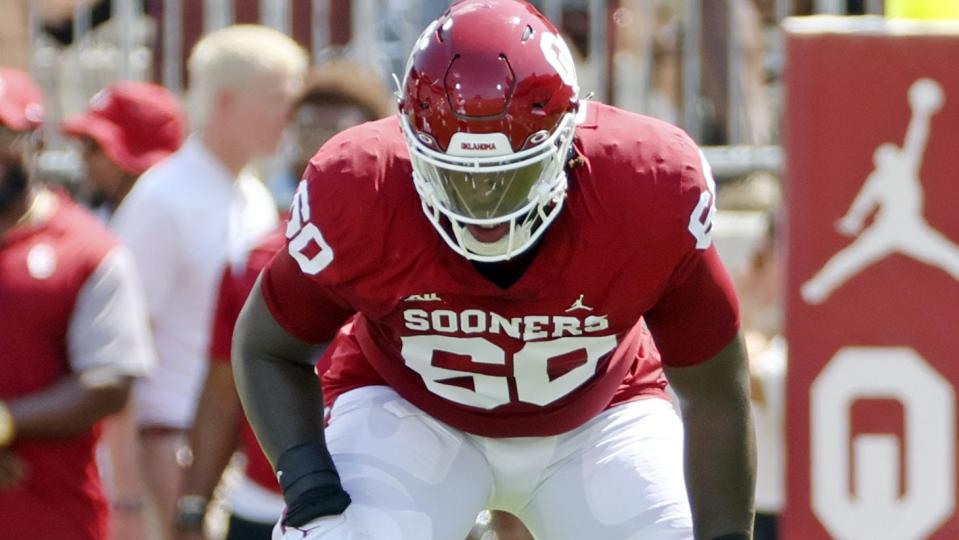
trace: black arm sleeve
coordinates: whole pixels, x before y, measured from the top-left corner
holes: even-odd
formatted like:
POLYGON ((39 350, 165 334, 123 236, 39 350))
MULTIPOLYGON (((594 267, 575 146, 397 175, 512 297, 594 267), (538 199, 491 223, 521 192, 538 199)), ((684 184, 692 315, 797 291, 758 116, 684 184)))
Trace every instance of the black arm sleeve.
POLYGON ((258 281, 254 286, 238 319, 233 339, 234 371, 238 393, 247 416, 266 455, 275 466, 288 508, 284 522, 291 525, 301 525, 317 517, 342 512, 349 503, 349 498, 343 490, 326 446, 323 429, 323 406, 321 389, 312 364, 326 344, 318 347, 302 341, 290 334, 277 323, 266 304, 258 281))

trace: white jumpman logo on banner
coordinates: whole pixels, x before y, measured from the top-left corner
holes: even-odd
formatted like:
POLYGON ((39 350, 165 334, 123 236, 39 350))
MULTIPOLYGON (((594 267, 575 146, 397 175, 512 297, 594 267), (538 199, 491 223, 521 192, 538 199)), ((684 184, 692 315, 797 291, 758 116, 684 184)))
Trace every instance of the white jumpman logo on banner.
POLYGON ((870 265, 893 253, 899 253, 927 264, 937 266, 959 280, 959 248, 941 233, 930 226, 923 216, 923 191, 919 174, 923 154, 929 135, 931 117, 942 108, 944 101, 943 89, 935 80, 923 78, 913 83, 908 92, 908 101, 913 112, 902 148, 889 143, 881 144, 874 153, 875 169, 870 173, 847 213, 836 224, 837 231, 846 236, 858 236, 854 242, 832 257, 818 273, 801 287, 800 292, 804 300, 811 304, 821 303, 837 288, 870 265), (874 208, 878 208, 873 223, 863 231, 864 221, 874 208))

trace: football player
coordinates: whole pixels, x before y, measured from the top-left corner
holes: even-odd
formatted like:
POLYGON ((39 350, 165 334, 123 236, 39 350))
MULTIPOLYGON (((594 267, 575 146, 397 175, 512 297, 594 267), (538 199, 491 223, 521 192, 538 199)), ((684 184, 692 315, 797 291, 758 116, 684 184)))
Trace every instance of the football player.
POLYGON ((662 122, 581 98, 570 53, 555 27, 524 0, 461 0, 428 26, 414 46, 402 83, 398 115, 342 132, 324 145, 311 162, 293 203, 287 245, 260 277, 241 314, 234 338, 235 374, 242 402, 283 489, 287 508, 273 538, 463 539, 480 508, 504 509, 521 518, 535 537, 559 540, 647 538, 725 540, 749 538, 752 519, 754 463, 747 366, 738 329, 738 304, 731 281, 711 242, 715 188, 701 151, 682 131, 662 122), (331 409, 327 425, 311 362, 318 347, 333 347, 322 398, 331 409), (664 395, 667 377, 682 402, 682 424, 664 395), (355 315, 351 331, 332 340, 342 322, 355 315))

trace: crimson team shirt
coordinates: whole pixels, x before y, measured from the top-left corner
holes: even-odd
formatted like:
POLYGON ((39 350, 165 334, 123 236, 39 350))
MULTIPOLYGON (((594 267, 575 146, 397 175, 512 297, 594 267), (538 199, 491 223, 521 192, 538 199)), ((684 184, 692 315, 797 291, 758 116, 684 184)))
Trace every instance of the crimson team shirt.
POLYGON ((612 405, 640 398, 664 396, 662 365, 691 366, 715 356, 738 331, 738 305, 730 279, 709 239, 715 189, 702 153, 682 131, 662 122, 604 105, 588 103, 579 123, 574 144, 585 163, 570 170, 566 205, 545 235, 532 263, 518 281, 504 290, 481 276, 469 261, 448 248, 425 216, 413 186, 408 153, 396 116, 353 128, 332 139, 315 156, 297 193, 287 231, 288 247, 273 260, 263 280, 263 294, 274 317, 287 331, 309 342, 329 341, 349 315, 358 313, 350 333, 334 341, 330 368, 323 378, 328 400, 363 385, 386 384, 430 415, 466 432, 495 437, 554 435, 575 428, 612 405))
MULTIPOLYGON (((255 249, 250 253, 244 268, 238 271, 228 267, 224 273, 217 298, 210 348, 210 357, 213 362, 230 363, 233 331, 238 316, 259 274, 268 264, 275 254, 284 247, 285 241, 282 229, 278 228, 267 235, 255 249)), ((242 421, 242 443, 247 460, 244 472, 248 478, 259 485, 276 493, 281 493, 271 465, 262 450, 244 414, 242 421)))
MULTIPOLYGON (((249 294, 262 270, 270 263, 276 253, 283 249, 286 241, 284 234, 285 224, 266 235, 250 253, 244 267, 238 271, 228 267, 224 272, 218 294, 211 337, 210 354, 211 361, 229 364, 232 358, 232 338, 236 322, 249 294)), ((241 434, 243 448, 247 459, 244 472, 248 478, 261 486, 278 494, 282 494, 271 464, 264 454, 249 423, 244 415, 242 419, 241 434)), ((329 355, 324 355, 317 364, 317 373, 323 373, 329 366, 329 355)), ((348 323, 343 331, 350 329, 348 323)))
MULTIPOLYGON (((19 225, 0 238, 0 344, 0 400, 9 401, 45 391, 71 375, 91 369, 108 369, 135 376, 144 374, 152 362, 142 291, 134 278, 132 258, 94 217, 65 197, 44 191, 38 196, 33 208, 44 207, 44 218, 19 225)), ((107 509, 95 461, 95 448, 100 429, 96 428, 69 437, 18 439, 8 448, 26 463, 26 475, 14 488, 0 490, 0 539, 100 539, 106 537, 107 509)))

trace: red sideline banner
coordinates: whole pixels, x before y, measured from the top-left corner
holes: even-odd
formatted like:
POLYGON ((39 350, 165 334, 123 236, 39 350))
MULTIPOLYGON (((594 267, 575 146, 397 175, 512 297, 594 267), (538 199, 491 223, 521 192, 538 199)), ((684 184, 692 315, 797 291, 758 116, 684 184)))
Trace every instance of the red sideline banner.
POLYGON ((785 539, 901 540, 959 538, 959 520, 956 513, 956 389, 959 382, 959 23, 891 23, 876 19, 809 18, 787 21, 786 184, 787 220, 787 337, 790 349, 787 382, 787 506, 782 520, 785 539))

